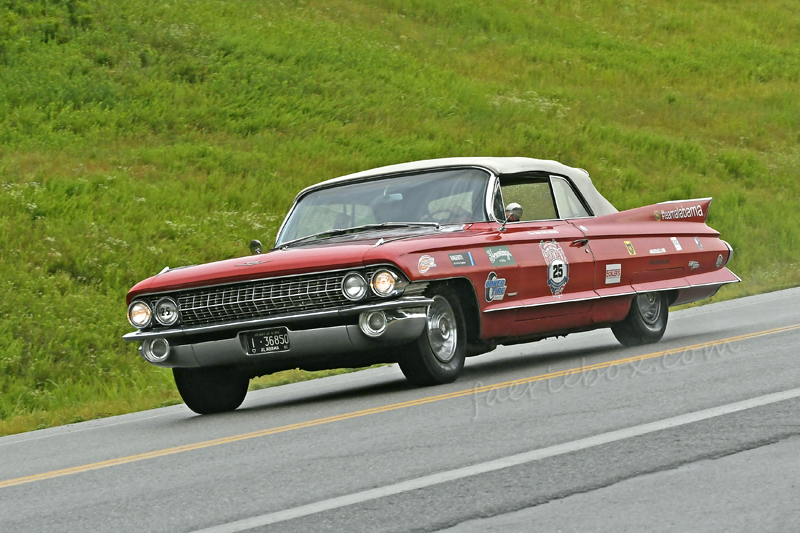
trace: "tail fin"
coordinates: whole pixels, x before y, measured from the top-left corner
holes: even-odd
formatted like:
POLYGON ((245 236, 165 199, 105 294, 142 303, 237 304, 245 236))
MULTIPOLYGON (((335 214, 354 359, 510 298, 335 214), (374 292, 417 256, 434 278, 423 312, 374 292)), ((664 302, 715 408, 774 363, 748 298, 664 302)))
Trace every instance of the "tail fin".
POLYGON ((701 199, 672 201, 656 204, 653 216, 656 221, 680 221, 705 222, 712 198, 701 199))
POLYGON ((600 217, 605 221, 624 222, 695 222, 705 223, 712 199, 708 198, 698 199, 670 201, 636 208, 600 217))

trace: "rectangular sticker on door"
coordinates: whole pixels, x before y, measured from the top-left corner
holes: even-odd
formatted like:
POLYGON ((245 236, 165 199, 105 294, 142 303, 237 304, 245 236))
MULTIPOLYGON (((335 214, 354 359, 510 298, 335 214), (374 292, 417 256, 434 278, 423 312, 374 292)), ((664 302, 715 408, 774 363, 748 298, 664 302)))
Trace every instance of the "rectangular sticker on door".
POLYGON ((473 258, 471 252, 459 252, 457 253, 452 253, 448 254, 450 260, 453 267, 457 267, 476 266, 473 258))
POLYGON ((496 247, 485 247, 484 249, 490 261, 493 266, 498 266, 515 265, 516 263, 514 258, 508 247, 509 246, 498 246, 496 247))
POLYGON ((621 264, 606 264, 606 271, 605 284, 615 284, 621 282, 621 264))

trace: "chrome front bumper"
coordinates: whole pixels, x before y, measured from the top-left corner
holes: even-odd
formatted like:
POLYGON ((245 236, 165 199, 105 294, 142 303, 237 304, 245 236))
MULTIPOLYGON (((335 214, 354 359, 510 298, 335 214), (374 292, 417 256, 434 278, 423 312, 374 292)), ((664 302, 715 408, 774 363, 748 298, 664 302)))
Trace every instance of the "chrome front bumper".
POLYGON ((225 325, 224 329, 238 329, 237 335, 233 338, 194 343, 182 337, 193 334, 221 330, 223 326, 154 332, 136 332, 123 336, 126 341, 140 341, 139 352, 144 359, 142 340, 165 339, 169 344, 169 354, 163 362, 155 363, 147 361, 157 366, 186 368, 257 363, 264 361, 290 361, 305 358, 373 350, 384 347, 400 345, 415 340, 425 329, 428 305, 433 301, 427 298, 415 297, 335 311, 279 319, 270 319, 225 325), (363 333, 358 325, 344 325, 307 329, 292 329, 292 323, 306 317, 342 316, 353 315, 376 310, 383 311, 387 320, 385 331, 379 337, 370 337, 363 333), (289 350, 256 355, 248 355, 243 337, 245 333, 276 326, 287 326, 289 338, 289 350))

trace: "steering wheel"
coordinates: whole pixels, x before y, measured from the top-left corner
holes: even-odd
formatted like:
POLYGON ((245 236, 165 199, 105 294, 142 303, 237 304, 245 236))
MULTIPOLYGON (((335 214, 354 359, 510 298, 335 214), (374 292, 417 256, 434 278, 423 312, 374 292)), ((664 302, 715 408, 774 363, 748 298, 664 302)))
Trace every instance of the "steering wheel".
POLYGON ((443 208, 428 214, 421 217, 421 221, 432 221, 440 223, 459 222, 465 222, 469 220, 470 212, 463 208, 457 206, 449 208, 443 208))

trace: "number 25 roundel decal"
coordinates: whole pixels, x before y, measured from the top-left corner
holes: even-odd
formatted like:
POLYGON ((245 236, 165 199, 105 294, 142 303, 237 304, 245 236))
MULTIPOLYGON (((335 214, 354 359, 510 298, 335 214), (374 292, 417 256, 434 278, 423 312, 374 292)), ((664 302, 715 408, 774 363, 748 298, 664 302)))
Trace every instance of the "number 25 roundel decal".
POLYGON ((543 255, 548 267, 548 278, 547 283, 554 297, 560 298, 563 291, 569 280, 569 263, 563 250, 555 240, 550 241, 540 241, 540 247, 543 255))

